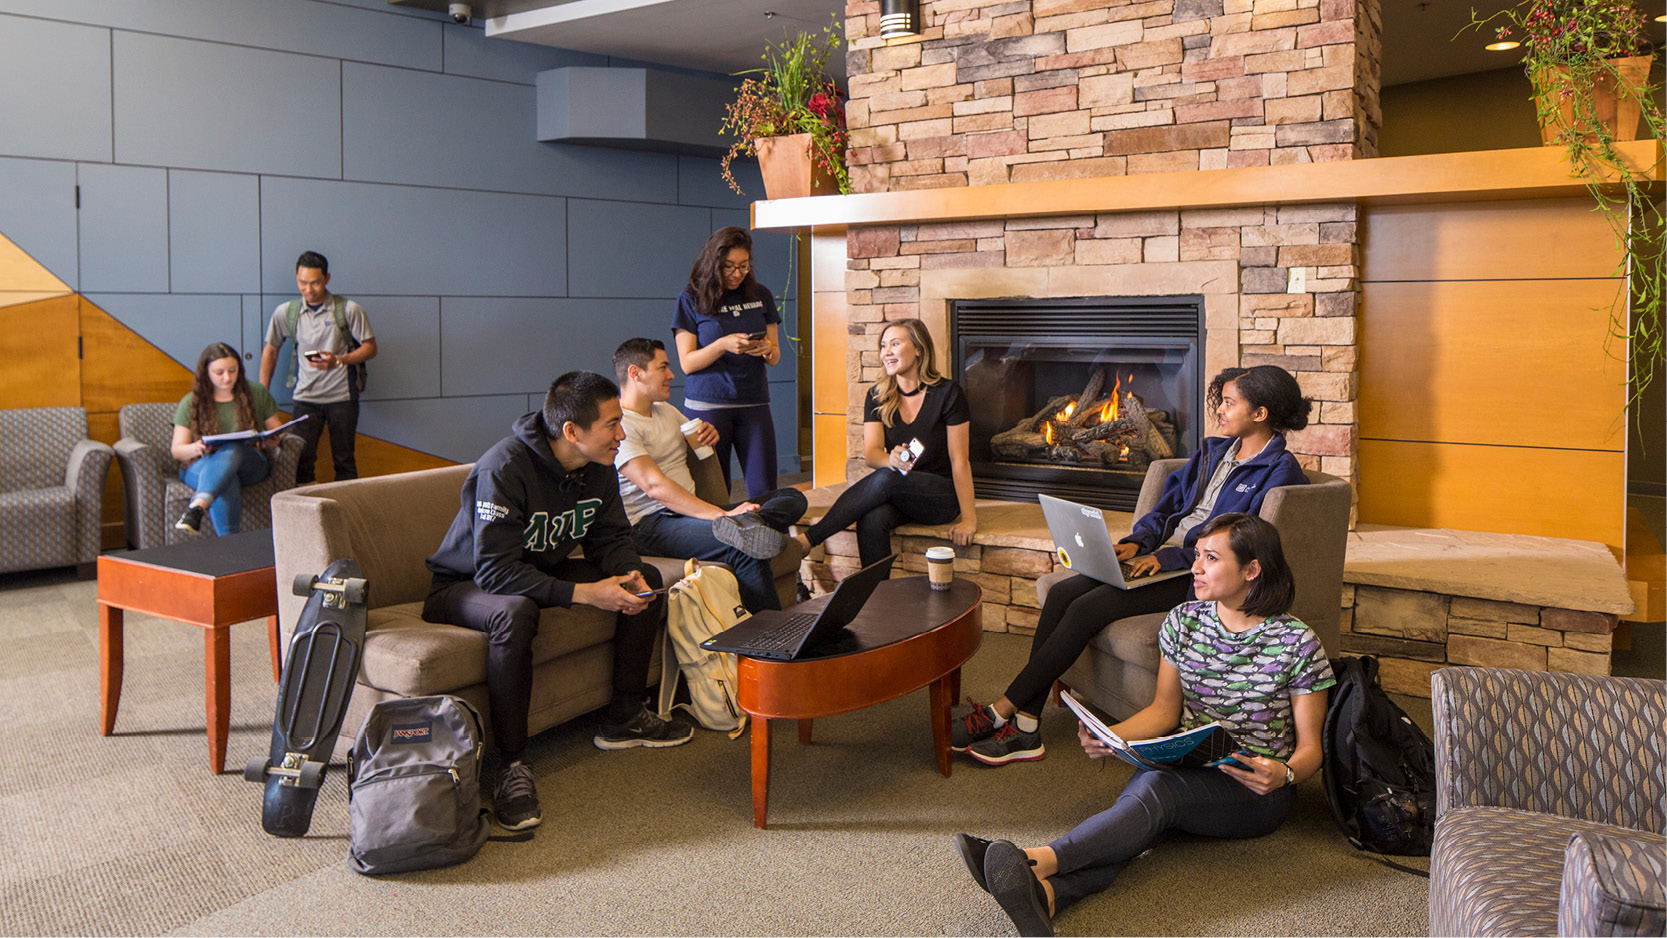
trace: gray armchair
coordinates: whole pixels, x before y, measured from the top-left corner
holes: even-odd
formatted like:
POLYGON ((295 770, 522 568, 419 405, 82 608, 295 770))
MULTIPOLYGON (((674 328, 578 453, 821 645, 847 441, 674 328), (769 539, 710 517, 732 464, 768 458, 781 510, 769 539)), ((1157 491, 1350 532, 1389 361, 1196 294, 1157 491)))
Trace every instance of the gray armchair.
POLYGON ((0 572, 93 564, 99 552, 103 488, 113 454, 110 446, 88 439, 86 410, 79 407, 0 410, 0 533, 0 572))
MULTIPOLYGON (((115 455, 122 468, 125 530, 128 543, 139 550, 162 546, 201 536, 218 536, 206 516, 198 534, 179 530, 173 526, 188 505, 193 490, 179 478, 179 463, 171 456, 172 421, 178 402, 128 404, 120 408, 118 418, 121 437, 115 447, 115 455)), ((302 441, 292 434, 284 438, 265 479, 243 491, 242 530, 258 530, 272 527, 269 499, 277 492, 293 487, 302 441)))
MULTIPOLYGON (((1329 654, 1337 654, 1339 645, 1342 579, 1352 495, 1348 482, 1322 472, 1306 471, 1310 484, 1276 487, 1265 496, 1258 515, 1279 530, 1282 546, 1296 582, 1296 599, 1290 612, 1312 628, 1329 654)), ((1061 680, 1067 686, 1117 719, 1124 719, 1153 701, 1160 658, 1156 635, 1165 615, 1151 614, 1116 620, 1100 633, 1061 680)), ((1185 459, 1152 461, 1134 510, 1137 518, 1152 510, 1169 475, 1184 466, 1185 459)), ((1053 584, 1072 574, 1058 570, 1037 580, 1038 603, 1042 603, 1053 584)))
POLYGON ((1502 669, 1449 667, 1431 675, 1438 807, 1429 883, 1431 935, 1662 935, 1667 922, 1662 893, 1667 874, 1667 782, 1663 776, 1667 745, 1667 683, 1657 680, 1502 669))

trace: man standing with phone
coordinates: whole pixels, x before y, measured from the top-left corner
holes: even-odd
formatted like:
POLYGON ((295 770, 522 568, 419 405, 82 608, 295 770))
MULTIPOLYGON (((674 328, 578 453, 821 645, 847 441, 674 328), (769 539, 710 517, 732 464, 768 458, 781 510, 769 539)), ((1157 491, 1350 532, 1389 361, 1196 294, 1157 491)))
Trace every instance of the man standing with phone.
POLYGON ((296 472, 297 485, 314 482, 318 441, 327 424, 330 434, 332 460, 337 480, 358 478, 355 453, 359 398, 364 385, 364 363, 377 355, 377 344, 361 305, 326 290, 330 278, 327 258, 310 250, 298 256, 295 279, 301 296, 276 307, 269 322, 260 365, 261 383, 269 388, 284 341, 294 339, 296 346, 295 362, 287 383, 292 393, 292 417, 311 416, 294 430, 304 441, 296 472))

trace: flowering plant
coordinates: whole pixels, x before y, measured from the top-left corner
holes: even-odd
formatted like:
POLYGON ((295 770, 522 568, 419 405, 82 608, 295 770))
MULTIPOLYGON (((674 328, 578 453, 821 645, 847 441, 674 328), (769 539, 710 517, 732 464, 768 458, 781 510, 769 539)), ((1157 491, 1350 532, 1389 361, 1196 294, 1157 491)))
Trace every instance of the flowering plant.
POLYGON ((1527 51, 1525 61, 1529 69, 1583 62, 1594 59, 1649 54, 1652 44, 1646 39, 1646 17, 1630 0, 1525 0, 1517 6, 1475 22, 1479 24, 1504 19, 1503 23, 1495 27, 1498 40, 1515 40, 1519 34, 1527 51))
POLYGON ((735 101, 728 105, 721 130, 738 138, 722 158, 723 177, 736 193, 742 192, 731 172, 733 158, 755 154, 755 139, 805 133, 811 134, 810 153, 814 166, 836 179, 840 193, 850 193, 851 183, 845 160, 848 138, 842 92, 827 72, 827 61, 842 45, 841 36, 829 25, 818 34, 802 33, 780 44, 767 46, 762 56, 765 66, 738 74, 759 76, 745 79, 740 87, 735 101))

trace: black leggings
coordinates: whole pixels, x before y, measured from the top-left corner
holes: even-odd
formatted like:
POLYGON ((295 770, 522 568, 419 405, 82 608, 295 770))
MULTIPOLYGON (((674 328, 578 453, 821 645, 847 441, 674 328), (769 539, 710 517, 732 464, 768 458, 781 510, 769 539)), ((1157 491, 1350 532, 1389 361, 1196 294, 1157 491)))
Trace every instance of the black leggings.
POLYGON ((1187 599, 1190 592, 1191 577, 1181 576, 1133 589, 1122 590, 1078 574, 1056 583, 1050 590, 1041 612, 1027 663, 1005 692, 1006 698, 1025 714, 1039 717, 1053 683, 1067 671, 1099 632, 1119 618, 1168 611, 1187 599))
POLYGON ((890 467, 873 472, 849 486, 836 500, 822 519, 808 529, 807 536, 810 546, 814 547, 855 523, 861 564, 866 567, 891 554, 890 537, 896 527, 907 522, 936 525, 950 522, 960 514, 959 504, 953 482, 948 478, 924 470, 903 475, 890 467))
MULTIPOLYGON (((422 617, 425 621, 457 625, 488 633, 486 674, 490 716, 496 747, 508 761, 518 757, 527 744, 533 669, 531 646, 539 630, 540 606, 527 596, 488 593, 469 579, 446 584, 436 583, 425 601, 422 617)), ((663 597, 657 597, 642 614, 618 615, 613 640, 613 694, 616 701, 628 696, 640 702, 646 693, 650 660, 667 612, 663 597)), ((588 561, 572 558, 562 561, 551 575, 575 583, 597 582, 608 576, 588 561)), ((652 589, 663 585, 658 570, 649 565, 641 572, 652 589)))

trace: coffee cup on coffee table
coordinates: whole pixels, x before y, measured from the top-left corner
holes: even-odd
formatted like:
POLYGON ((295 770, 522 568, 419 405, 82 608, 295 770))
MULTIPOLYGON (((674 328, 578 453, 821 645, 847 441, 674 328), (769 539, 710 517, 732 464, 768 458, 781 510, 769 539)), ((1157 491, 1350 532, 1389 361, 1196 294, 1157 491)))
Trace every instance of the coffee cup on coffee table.
POLYGON ((950 589, 954 574, 954 564, 955 554, 953 548, 945 546, 930 547, 925 554, 928 565, 928 576, 931 589, 935 591, 945 591, 950 589))

